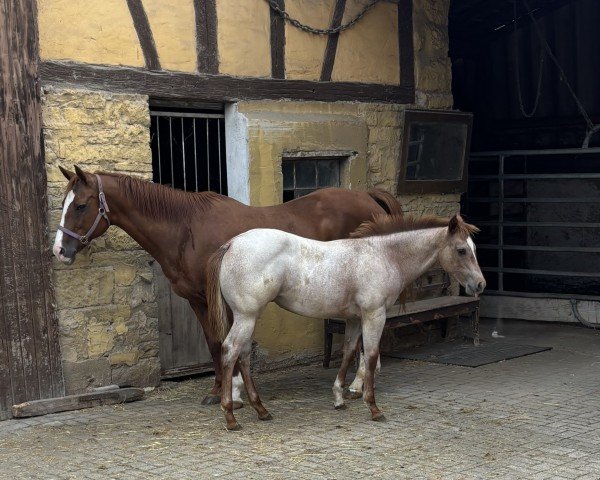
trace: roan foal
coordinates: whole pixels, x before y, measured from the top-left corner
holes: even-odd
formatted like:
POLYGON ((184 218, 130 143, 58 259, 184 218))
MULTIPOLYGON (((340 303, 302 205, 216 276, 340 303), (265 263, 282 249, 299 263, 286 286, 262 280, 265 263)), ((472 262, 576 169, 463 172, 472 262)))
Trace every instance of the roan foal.
POLYGON ((344 407, 343 390, 347 369, 362 333, 366 367, 363 398, 374 420, 385 418, 374 401, 374 374, 379 352, 379 343, 386 318, 386 309, 392 306, 403 290, 436 262, 464 286, 469 295, 478 295, 485 289, 485 282, 475 256, 475 247, 470 235, 477 231, 476 227, 466 224, 458 214, 449 219, 434 217, 416 218, 384 215, 362 225, 357 232, 362 238, 322 242, 271 229, 256 229, 237 236, 222 246, 208 261, 207 291, 209 310, 209 322, 218 338, 224 338, 221 361, 223 376, 221 404, 230 431, 240 428, 233 414, 232 389, 232 371, 237 361, 251 402, 262 421, 272 418, 261 402, 250 375, 251 338, 257 321, 267 304, 272 301, 289 311, 305 316, 319 318, 345 318, 347 322, 343 361, 333 387, 335 409, 344 407), (227 304, 233 312, 233 324, 228 332, 227 304))

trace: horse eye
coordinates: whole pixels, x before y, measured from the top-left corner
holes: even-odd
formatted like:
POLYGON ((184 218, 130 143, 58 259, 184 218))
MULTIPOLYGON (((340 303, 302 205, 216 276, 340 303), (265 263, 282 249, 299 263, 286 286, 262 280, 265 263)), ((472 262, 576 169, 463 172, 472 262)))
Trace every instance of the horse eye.
POLYGON ((87 205, 85 204, 81 204, 76 206, 76 210, 80 211, 86 208, 87 205))
POLYGON ((460 249, 457 249, 458 254, 462 256, 466 255, 466 249, 462 248, 458 248, 460 249))

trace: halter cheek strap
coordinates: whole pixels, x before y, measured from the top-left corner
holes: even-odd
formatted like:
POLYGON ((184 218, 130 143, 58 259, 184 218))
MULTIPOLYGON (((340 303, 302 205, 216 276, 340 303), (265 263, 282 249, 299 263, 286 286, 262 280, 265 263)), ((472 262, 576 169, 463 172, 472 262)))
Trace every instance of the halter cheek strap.
POLYGON ((111 226, 107 213, 110 212, 103 190, 102 183, 99 175, 96 175, 99 191, 99 209, 95 221, 86 234, 80 235, 64 227, 59 225, 58 229, 70 236, 76 239, 84 245, 89 244, 91 240, 90 237, 93 233, 98 225, 101 219, 104 218, 110 227, 111 226))

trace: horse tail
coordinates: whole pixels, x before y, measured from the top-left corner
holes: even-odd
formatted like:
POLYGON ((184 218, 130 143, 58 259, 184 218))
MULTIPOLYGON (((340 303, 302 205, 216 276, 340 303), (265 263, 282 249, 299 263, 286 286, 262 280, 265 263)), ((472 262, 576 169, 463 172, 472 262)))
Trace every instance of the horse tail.
POLYGON ((385 210, 387 214, 391 215, 395 215, 402 216, 403 212, 402 208, 398 200, 391 194, 381 189, 376 188, 368 191, 369 196, 374 200, 385 210))
POLYGON ((209 258, 207 266, 207 284, 206 291, 208 307, 208 325, 217 340, 223 342, 228 333, 229 325, 226 303, 222 295, 220 281, 220 274, 222 262, 224 256, 230 247, 230 241, 222 246, 209 258))

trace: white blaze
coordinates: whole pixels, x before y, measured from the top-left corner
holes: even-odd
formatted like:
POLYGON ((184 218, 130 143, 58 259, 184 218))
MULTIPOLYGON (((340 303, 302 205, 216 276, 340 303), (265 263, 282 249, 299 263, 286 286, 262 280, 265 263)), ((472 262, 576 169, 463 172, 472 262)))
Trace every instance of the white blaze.
MULTIPOLYGON (((59 260, 64 261, 64 257, 60 254, 60 250, 62 247, 63 236, 63 232, 59 229, 57 229, 55 240, 53 247, 53 253, 59 260)), ((66 213, 70 205, 74 201, 75 195, 71 189, 66 197, 64 204, 61 218, 60 222, 60 226, 64 227, 66 213)))
POLYGON ((474 243, 471 237, 468 237, 467 242, 468 246, 470 247, 472 251, 474 256, 475 256, 476 248, 474 243))

